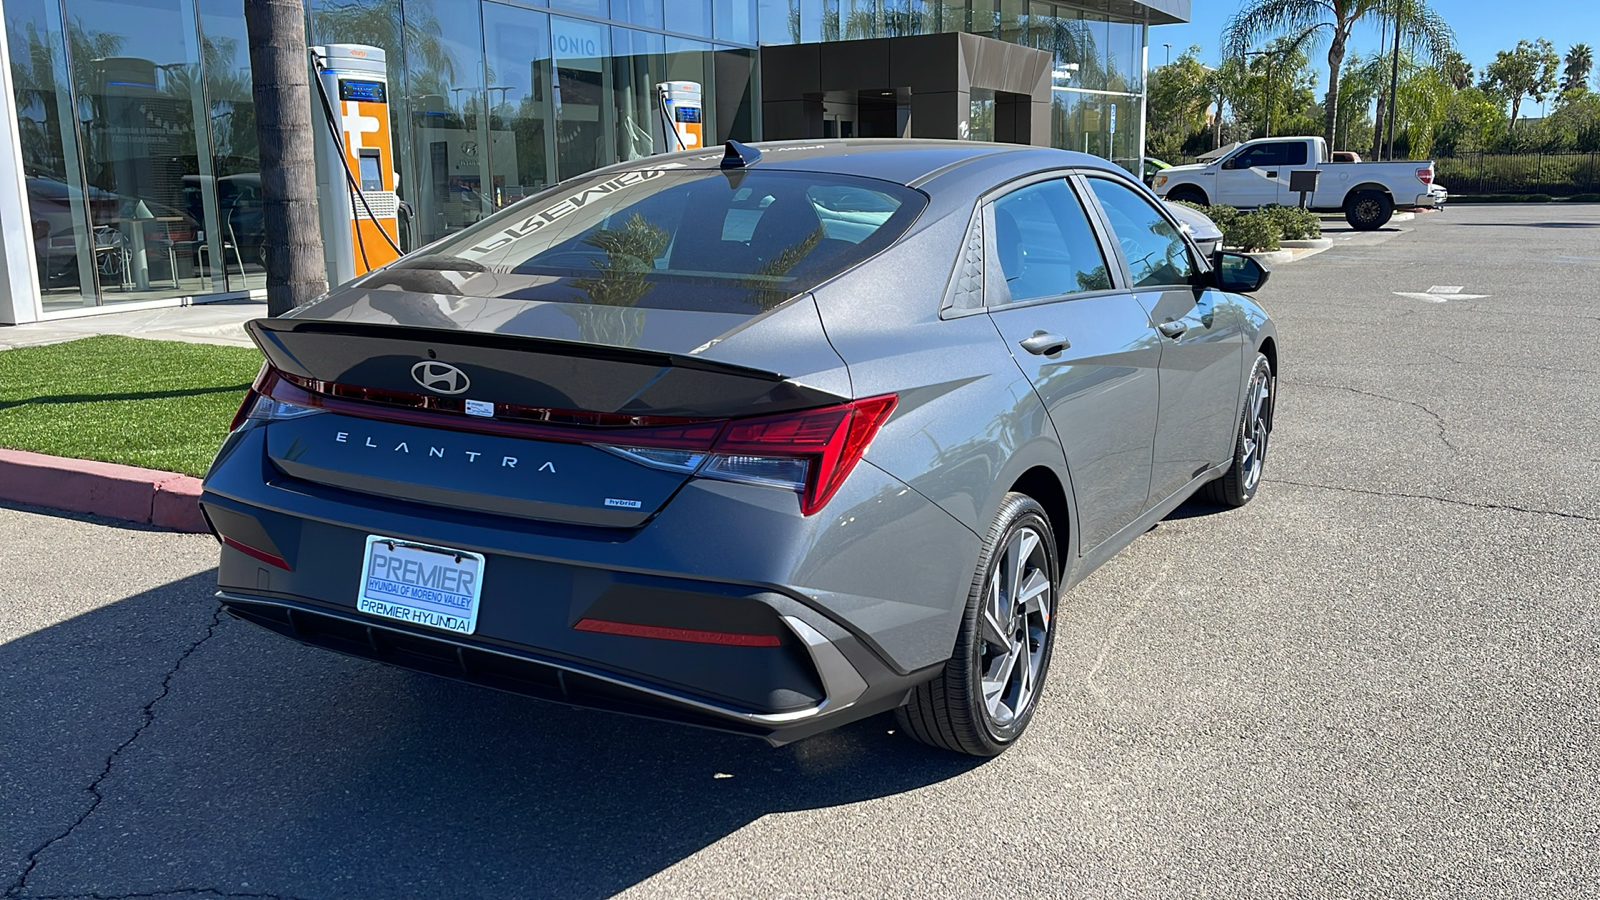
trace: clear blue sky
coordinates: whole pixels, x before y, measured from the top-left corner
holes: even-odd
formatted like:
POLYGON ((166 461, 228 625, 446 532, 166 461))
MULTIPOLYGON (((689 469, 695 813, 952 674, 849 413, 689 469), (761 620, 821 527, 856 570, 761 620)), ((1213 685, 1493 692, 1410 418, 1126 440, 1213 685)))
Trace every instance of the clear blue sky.
MULTIPOLYGON (((1518 39, 1548 38, 1562 55, 1570 45, 1583 42, 1600 48, 1600 4, 1587 0, 1525 0, 1509 3, 1504 0, 1431 0, 1431 6, 1453 26, 1459 47, 1478 74, 1494 58, 1496 50, 1513 48, 1518 39)), ((1153 67, 1164 64, 1167 51, 1163 44, 1170 43, 1174 59, 1191 44, 1200 44, 1202 61, 1213 65, 1219 57, 1220 35, 1227 21, 1236 13, 1244 0, 1192 0, 1192 20, 1190 24, 1157 26, 1149 29, 1149 64, 1153 67)), ((1376 51, 1380 42, 1375 27, 1363 27, 1352 37, 1353 49, 1365 53, 1376 51)), ((1312 57, 1313 63, 1326 69, 1326 44, 1323 50, 1312 57)))

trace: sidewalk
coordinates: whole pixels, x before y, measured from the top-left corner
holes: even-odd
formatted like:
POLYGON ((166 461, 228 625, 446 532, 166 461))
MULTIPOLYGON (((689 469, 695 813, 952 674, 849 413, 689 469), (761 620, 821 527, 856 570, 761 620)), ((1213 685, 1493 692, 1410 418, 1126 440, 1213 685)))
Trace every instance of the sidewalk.
POLYGON ((234 300, 159 309, 111 313, 10 326, 0 325, 0 351, 19 347, 58 343, 96 335, 121 335, 142 338, 249 347, 253 345, 242 326, 246 321, 267 316, 265 301, 234 300))

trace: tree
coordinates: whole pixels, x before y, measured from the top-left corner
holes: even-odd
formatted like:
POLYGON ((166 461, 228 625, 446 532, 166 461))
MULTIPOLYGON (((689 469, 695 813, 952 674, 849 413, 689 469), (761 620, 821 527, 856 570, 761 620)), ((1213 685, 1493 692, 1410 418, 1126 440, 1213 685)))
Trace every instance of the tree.
POLYGON ((1569 48, 1564 60, 1563 76, 1560 91, 1563 96, 1586 93, 1593 65, 1592 49, 1585 43, 1579 43, 1569 48))
POLYGON ((314 148, 305 31, 305 15, 301 0, 244 0, 244 13, 249 41, 262 184, 264 241, 269 315, 278 316, 313 299, 327 289, 316 192, 314 148))
POLYGON ((1514 50, 1497 52, 1495 60, 1486 67, 1481 87, 1491 94, 1510 104, 1510 130, 1514 131, 1523 98, 1528 96, 1536 102, 1542 102, 1557 88, 1556 71, 1560 61, 1550 41, 1542 38, 1535 42, 1520 39, 1514 50))
POLYGON ((1224 32, 1225 56, 1238 56, 1261 39, 1274 36, 1289 36, 1297 46, 1327 39, 1328 87, 1324 104, 1323 136, 1331 145, 1336 135, 1340 76, 1349 39, 1357 24, 1393 15, 1398 7, 1403 41, 1428 59, 1438 59, 1454 47, 1454 37, 1448 25, 1422 0, 1246 0, 1246 4, 1229 22, 1224 32))
POLYGON ((1153 156, 1168 159, 1184 155, 1184 148, 1191 138, 1204 131, 1208 110, 1215 96, 1210 74, 1198 59, 1199 47, 1194 45, 1169 64, 1152 70, 1149 74, 1147 96, 1147 154, 1153 156))

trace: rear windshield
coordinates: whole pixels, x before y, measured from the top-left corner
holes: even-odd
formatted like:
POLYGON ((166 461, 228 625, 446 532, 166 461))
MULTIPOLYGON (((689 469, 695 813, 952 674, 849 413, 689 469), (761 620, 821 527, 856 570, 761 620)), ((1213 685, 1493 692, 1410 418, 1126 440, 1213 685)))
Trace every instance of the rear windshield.
POLYGON ((596 305, 755 313, 769 309, 878 253, 903 234, 927 202, 920 192, 888 182, 827 174, 744 170, 735 172, 670 170, 632 171, 573 182, 524 201, 375 275, 366 286, 596 305))

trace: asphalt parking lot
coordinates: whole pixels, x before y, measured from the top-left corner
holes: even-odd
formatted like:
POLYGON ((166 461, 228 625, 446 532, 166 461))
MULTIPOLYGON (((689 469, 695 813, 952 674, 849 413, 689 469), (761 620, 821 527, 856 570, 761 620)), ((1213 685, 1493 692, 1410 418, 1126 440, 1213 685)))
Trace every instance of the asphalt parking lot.
POLYGON ((982 765, 910 743, 883 717, 787 747, 539 703, 310 650, 216 613, 211 540, 0 508, 0 561, 9 600, 0 611, 0 885, 22 898, 795 896, 1586 897, 1600 893, 1600 618, 1595 599, 1600 567, 1600 205, 1457 206, 1372 235, 1339 235, 1332 250, 1279 270, 1261 296, 1281 325, 1283 369, 1277 426, 1261 497, 1239 512, 1187 505, 1069 594, 1043 705, 1023 743, 982 765))

